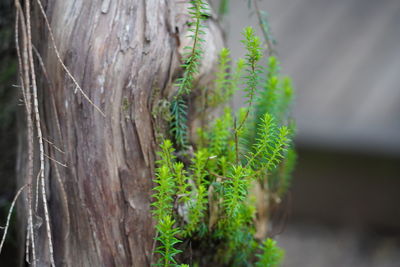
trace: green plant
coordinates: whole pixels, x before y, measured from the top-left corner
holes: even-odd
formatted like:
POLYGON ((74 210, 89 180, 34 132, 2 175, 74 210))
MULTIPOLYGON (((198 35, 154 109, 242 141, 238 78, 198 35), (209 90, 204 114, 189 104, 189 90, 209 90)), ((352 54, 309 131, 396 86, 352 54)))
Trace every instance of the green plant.
MULTIPOLYGON (((228 49, 223 49, 220 55, 219 68, 216 74, 215 91, 206 97, 207 105, 211 107, 227 103, 243 80, 247 106, 235 114, 228 106, 214 122, 197 130, 198 138, 190 143, 195 153, 189 153, 186 129, 186 104, 184 96, 189 93, 193 85, 193 74, 196 73, 201 55, 201 47, 196 44, 199 40, 201 15, 204 9, 202 1, 193 1, 191 11, 194 21, 192 29, 194 44, 183 67, 184 71, 183 77, 178 82, 178 91, 172 100, 171 109, 173 120, 170 126, 174 142, 165 138, 161 144, 157 164, 154 193, 153 212, 156 221, 158 266, 177 266, 189 249, 185 243, 194 243, 198 251, 207 251, 212 244, 214 254, 209 261, 232 266, 277 266, 283 255, 273 239, 266 239, 266 232, 259 229, 258 214, 269 214, 268 205, 261 205, 263 201, 271 203, 283 197, 288 188, 296 157, 292 141, 295 130, 294 124, 290 119, 289 110, 293 96, 293 88, 289 79, 281 76, 278 60, 272 56, 268 57, 267 66, 263 67, 262 43, 250 27, 245 29, 243 43, 247 51, 245 59, 238 60, 233 71, 229 72, 232 60, 228 49), (255 192, 261 192, 261 196, 255 192), (182 257, 177 255, 183 253, 182 257)), ((203 259, 194 257, 194 264, 201 264, 203 259)), ((268 224, 268 217, 265 217, 261 223, 268 224)))
POLYGON ((244 90, 246 94, 246 103, 248 103, 248 107, 246 110, 245 114, 236 130, 239 131, 247 119, 251 107, 253 103, 253 99, 257 88, 259 84, 260 76, 262 72, 259 62, 262 56, 262 52, 261 43, 260 39, 255 35, 253 28, 246 27, 244 33, 245 40, 242 41, 246 48, 247 52, 245 58, 245 63, 247 75, 245 76, 246 82, 246 86, 244 90))
POLYGON ((187 128, 186 124, 187 120, 187 106, 184 97, 189 94, 193 86, 194 75, 198 73, 199 63, 203 52, 201 48, 201 43, 205 41, 200 37, 204 35, 203 26, 201 22, 207 15, 207 8, 205 2, 202 0, 191 0, 192 5, 189 9, 189 13, 193 21, 189 24, 190 39, 191 37, 194 45, 185 47, 184 62, 182 66, 184 70, 183 76, 177 80, 176 86, 177 84, 178 89, 174 98, 171 103, 171 113, 172 115, 171 132, 178 146, 183 147, 187 144, 187 128))
POLYGON ((276 243, 277 242, 273 240, 268 238, 260 245, 261 254, 257 254, 257 256, 259 260, 256 264, 256 267, 277 267, 283 257, 283 251, 279 248, 277 247, 276 243))
POLYGON ((179 232, 179 229, 173 227, 175 222, 169 214, 159 218, 156 228, 158 232, 158 236, 156 239, 160 244, 155 251, 161 255, 161 257, 156 265, 157 266, 162 266, 166 267, 171 266, 176 266, 176 261, 174 258, 175 255, 181 252, 181 251, 175 248, 175 245, 182 242, 175 237, 179 232))

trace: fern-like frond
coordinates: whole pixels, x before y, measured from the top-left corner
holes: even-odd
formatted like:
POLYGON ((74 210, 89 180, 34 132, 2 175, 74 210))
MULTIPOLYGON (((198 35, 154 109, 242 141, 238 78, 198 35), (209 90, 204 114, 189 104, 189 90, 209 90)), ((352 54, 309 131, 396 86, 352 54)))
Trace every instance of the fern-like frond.
POLYGON ((172 173, 173 169, 173 164, 176 158, 176 156, 174 154, 174 150, 172 142, 168 139, 164 139, 160 146, 161 150, 156 152, 159 157, 159 160, 157 160, 156 165, 160 167, 161 166, 167 166, 170 172, 172 173))
POLYGON ((276 123, 274 118, 270 113, 265 113, 263 117, 261 118, 261 122, 258 127, 257 132, 258 137, 256 142, 253 146, 255 152, 250 152, 250 155, 246 157, 248 157, 248 161, 247 165, 256 167, 259 165, 257 161, 262 161, 266 158, 268 158, 272 155, 270 153, 274 146, 275 136, 277 129, 276 123))
POLYGON ((237 60, 235 67, 230 74, 231 66, 230 50, 226 48, 223 48, 220 53, 219 58, 219 62, 216 74, 215 84, 215 88, 208 97, 207 102, 210 107, 215 107, 221 104, 228 102, 239 88, 240 79, 244 76, 244 70, 246 66, 245 60, 241 59, 237 60))
POLYGON ((257 117, 265 113, 269 113, 275 115, 276 113, 276 107, 278 98, 278 94, 280 83, 278 76, 272 76, 268 78, 266 82, 265 87, 259 94, 259 96, 257 100, 256 115, 257 117))
POLYGON ((156 192, 151 196, 154 198, 154 202, 150 205, 154 207, 152 212, 157 221, 161 218, 172 214, 173 204, 173 197, 176 191, 176 187, 174 179, 167 165, 162 165, 157 169, 156 174, 156 180, 157 186, 153 190, 156 192))
POLYGON ((210 107, 214 107, 228 100, 227 97, 230 92, 227 92, 230 88, 229 70, 231 58, 230 60, 230 52, 228 48, 223 48, 219 55, 219 62, 216 74, 215 83, 215 88, 208 99, 208 104, 210 107))
POLYGON ((248 197, 240 204, 240 210, 237 217, 233 218, 227 218, 227 221, 224 226, 225 230, 224 234, 227 241, 227 246, 224 252, 225 256, 225 262, 230 262, 230 266, 249 266, 249 260, 256 249, 258 245, 254 238, 255 229, 252 223, 255 217, 255 208, 253 204, 254 203, 250 203, 248 197))
POLYGON ((266 79, 264 86, 258 90, 255 107, 255 114, 254 116, 256 125, 259 123, 258 118, 264 114, 269 113, 273 115, 276 119, 278 125, 285 125, 288 119, 289 113, 288 111, 293 100, 293 87, 290 78, 286 77, 281 77, 279 72, 280 68, 280 64, 276 57, 271 56, 268 60, 268 65, 266 79))
POLYGON ((246 86, 244 90, 246 99, 246 103, 248 104, 248 109, 243 119, 239 124, 236 131, 239 131, 243 126, 249 114, 250 109, 252 106, 255 93, 259 84, 260 76, 262 69, 259 62, 263 55, 262 52, 261 43, 260 39, 256 36, 253 28, 248 27, 244 30, 243 34, 245 38, 242 42, 244 43, 247 52, 245 56, 246 75, 244 77, 246 81, 246 86))
POLYGON ((254 123, 254 128, 260 123, 260 119, 265 113, 269 113, 275 116, 276 112, 276 107, 278 99, 279 98, 278 93, 280 85, 279 72, 280 67, 279 66, 279 61, 273 56, 268 57, 268 63, 266 75, 266 79, 262 87, 259 88, 255 102, 254 123))
POLYGON ((233 235, 234 239, 230 239, 228 244, 228 248, 226 254, 230 259, 231 264, 228 266, 236 267, 247 266, 251 266, 249 260, 256 250, 258 245, 253 236, 255 232, 250 228, 245 226, 236 230, 235 234, 233 235))
POLYGON ((290 134, 288 127, 284 126, 283 126, 279 128, 279 130, 278 135, 275 143, 269 152, 268 157, 268 161, 266 165, 266 170, 271 171, 278 166, 278 165, 284 157, 284 153, 286 152, 288 144, 289 144, 290 140, 289 138, 290 134))
POLYGON ((189 203, 188 223, 186 226, 185 230, 185 234, 186 236, 190 235, 197 230, 198 230, 199 226, 199 225, 205 216, 206 215, 208 199, 207 198, 207 191, 206 187, 202 184, 197 187, 195 199, 190 202, 189 203))
POLYGON ((229 217, 230 223, 236 224, 235 220, 239 220, 241 207, 246 198, 248 191, 249 181, 246 177, 245 169, 241 165, 233 167, 232 173, 229 175, 229 179, 225 181, 224 185, 225 189, 223 199, 223 206, 226 212, 227 218, 229 217))
POLYGON ((192 164, 191 169, 193 173, 193 179, 197 187, 205 183, 204 179, 207 175, 208 174, 206 166, 209 157, 208 150, 204 149, 199 149, 195 154, 192 160, 192 164))
POLYGON ((227 92, 227 96, 228 98, 232 97, 235 92, 240 89, 240 81, 244 74, 244 70, 246 65, 245 62, 245 60, 240 58, 240 59, 237 60, 235 68, 231 76, 230 80, 230 84, 229 89, 227 92))
POLYGON ((172 118, 170 128, 170 133, 173 135, 177 145, 181 148, 186 146, 187 144, 187 106, 185 102, 182 98, 175 98, 171 103, 171 114, 172 118))
POLYGON ((177 186, 177 196, 180 202, 186 203, 189 199, 190 194, 189 185, 189 179, 187 175, 187 171, 184 168, 184 164, 181 162, 176 162, 173 164, 173 168, 175 179, 177 186))
POLYGON ((246 70, 247 74, 245 77, 246 81, 246 86, 245 90, 246 95, 247 103, 251 103, 253 97, 256 90, 258 86, 261 72, 261 66, 258 64, 263 55, 262 52, 261 42, 259 38, 255 34, 254 29, 250 27, 246 27, 243 33, 245 40, 241 42, 243 42, 245 46, 247 52, 245 56, 245 64, 247 68, 246 70))
POLYGON ((200 37, 205 34, 201 28, 203 27, 201 21, 203 20, 208 9, 205 2, 202 0, 191 0, 192 5, 189 9, 189 13, 193 21, 189 25, 189 35, 193 40, 193 45, 190 47, 185 47, 184 60, 182 67, 184 70, 183 76, 176 81, 176 85, 178 88, 177 92, 171 104, 171 113, 172 117, 170 131, 179 147, 182 148, 187 145, 187 106, 184 99, 184 96, 189 94, 193 86, 194 76, 198 73, 200 61, 203 53, 201 48, 201 44, 204 40, 200 37))
POLYGON ((210 132, 210 152, 212 156, 220 156, 227 155, 227 151, 233 147, 228 147, 229 142, 232 138, 233 128, 233 120, 230 108, 226 108, 222 117, 217 119, 216 120, 210 132))
POLYGON ((160 254, 161 256, 156 266, 160 266, 167 267, 176 266, 177 263, 174 257, 182 251, 173 247, 177 244, 182 242, 176 238, 176 235, 180 233, 179 229, 174 227, 175 222, 170 215, 165 215, 159 219, 159 223, 155 226, 159 236, 155 239, 161 244, 157 247, 155 252, 160 254))
POLYGON ((291 105, 293 101, 294 93, 294 91, 291 79, 288 77, 283 77, 280 81, 280 89, 277 97, 277 101, 275 111, 276 116, 281 125, 282 125, 289 122, 287 122, 289 116, 289 112, 291 105))
POLYGON ((268 59, 267 73, 267 77, 268 79, 275 76, 278 76, 280 72, 280 63, 278 59, 274 56, 270 56, 268 59))
POLYGON ((199 63, 203 52, 201 48, 201 42, 205 41, 200 37, 206 33, 202 30, 203 24, 202 26, 201 21, 207 16, 204 16, 208 9, 205 2, 202 0, 195 0, 191 1, 192 6, 189 9, 189 13, 193 21, 189 23, 189 37, 191 37, 193 41, 193 45, 189 47, 185 47, 184 57, 186 57, 184 64, 182 66, 184 70, 183 77, 177 80, 177 84, 178 88, 177 96, 185 94, 189 94, 193 86, 193 82, 194 76, 198 71, 199 67, 199 63))
POLYGON ((261 251, 261 254, 257 254, 258 262, 254 265, 257 267, 278 267, 280 264, 282 260, 284 255, 283 250, 278 247, 275 241, 269 238, 262 243, 260 247, 261 251))

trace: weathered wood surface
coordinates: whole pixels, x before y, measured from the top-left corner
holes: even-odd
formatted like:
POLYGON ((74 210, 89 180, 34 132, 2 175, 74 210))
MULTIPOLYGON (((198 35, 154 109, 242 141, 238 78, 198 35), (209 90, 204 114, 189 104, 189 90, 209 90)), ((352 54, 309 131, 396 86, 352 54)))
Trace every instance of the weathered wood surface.
MULTIPOLYGON (((52 142, 65 153, 60 152, 51 145, 47 145, 46 152, 50 157, 66 164, 66 168, 47 159, 48 199, 54 243, 56 266, 151 266, 155 232, 150 212, 152 181, 154 168, 155 130, 152 108, 161 96, 172 95, 174 79, 181 74, 180 62, 183 45, 187 43, 187 1, 62 1, 48 0, 44 5, 63 61, 90 99, 105 113, 105 118, 80 94, 57 60, 46 26, 37 6, 34 5, 33 27, 34 43, 42 57, 47 74, 48 81, 39 66, 37 70, 40 81, 42 126, 44 130, 44 137, 52 142)), ((211 17, 207 22, 206 51, 199 77, 200 83, 206 83, 209 79, 219 49, 222 45, 221 33, 211 17)), ((49 266, 48 255, 43 223, 37 238, 39 266, 49 266)), ((19 184, 23 183, 25 142, 21 142, 19 172, 19 184)))

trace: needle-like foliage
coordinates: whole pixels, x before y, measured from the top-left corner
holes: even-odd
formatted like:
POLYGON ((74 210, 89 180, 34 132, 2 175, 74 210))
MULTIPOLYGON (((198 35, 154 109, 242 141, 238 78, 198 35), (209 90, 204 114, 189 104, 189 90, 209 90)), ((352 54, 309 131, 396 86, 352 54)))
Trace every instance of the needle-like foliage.
POLYGON ((189 177, 187 176, 187 172, 184 168, 184 164, 181 162, 175 162, 173 165, 173 173, 174 173, 177 185, 177 196, 179 200, 179 201, 184 203, 188 201, 189 199, 190 192, 189 191, 189 177))
POLYGON ((205 33, 203 30, 202 20, 206 17, 206 12, 208 9, 205 2, 202 0, 195 0, 191 1, 192 6, 188 9, 192 20, 189 25, 189 36, 193 42, 192 46, 185 47, 184 60, 182 67, 184 71, 182 77, 178 79, 176 83, 177 89, 176 95, 174 97, 171 102, 171 114, 172 116, 170 132, 174 136, 177 146, 183 148, 187 143, 187 106, 185 102, 185 96, 189 95, 193 87, 194 76, 198 73, 200 62, 203 52, 200 44, 205 41, 201 38, 205 33))
POLYGON ((195 183, 196 186, 198 187, 203 184, 204 184, 205 180, 204 179, 207 175, 208 174, 206 166, 208 162, 209 155, 207 150, 205 149, 201 149, 194 153, 195 154, 192 160, 191 170, 192 170, 193 175, 193 179, 195 183))
POLYGON ((229 219, 229 223, 235 225, 236 223, 235 219, 239 218, 239 216, 241 210, 241 206, 246 198, 248 191, 249 180, 246 177, 245 169, 239 165, 233 167, 232 173, 229 178, 225 183, 225 189, 223 203, 223 207, 225 208, 226 214, 229 219))
POLYGON ((220 53, 219 58, 219 62, 216 74, 215 83, 215 88, 210 94, 207 100, 210 107, 214 107, 229 101, 237 90, 239 86, 240 79, 243 75, 243 71, 245 67, 245 62, 243 59, 239 59, 236 63, 235 68, 230 73, 232 61, 230 55, 230 50, 226 48, 223 48, 220 53))
POLYGON ((174 154, 175 148, 174 150, 173 145, 171 141, 167 139, 163 141, 163 142, 160 146, 161 150, 157 152, 159 159, 157 162, 157 164, 159 167, 166 166, 169 170, 171 172, 173 168, 173 164, 176 158, 174 154))
POLYGON ((259 63, 262 57, 262 50, 260 38, 256 36, 253 28, 247 26, 243 33, 245 39, 242 41, 244 44, 247 52, 245 56, 246 76, 245 75, 246 86, 244 90, 247 104, 249 108, 246 111, 245 115, 236 130, 238 133, 243 126, 247 119, 251 108, 253 104, 253 100, 260 80, 260 74, 262 73, 262 69, 259 63))
POLYGON ((231 111, 229 108, 226 108, 221 118, 216 119, 213 127, 210 133, 210 139, 209 141, 210 145, 210 149, 211 155, 216 156, 228 155, 230 153, 227 151, 232 149, 232 145, 231 140, 232 142, 233 119, 231 111))
POLYGON ((278 247, 277 246, 276 241, 273 240, 268 238, 260 245, 261 250, 261 254, 257 254, 258 260, 255 265, 255 267, 278 267, 280 263, 282 260, 284 254, 282 250, 278 247))
POLYGON ((176 188, 175 184, 175 180, 167 166, 163 165, 157 170, 157 179, 154 181, 158 184, 153 190, 157 193, 153 194, 154 202, 151 204, 156 208, 152 210, 154 215, 157 220, 166 216, 167 215, 171 215, 173 206, 174 196, 176 188))
POLYGON ((247 26, 243 33, 245 39, 242 41, 244 44, 247 52, 245 56, 245 64, 247 68, 246 70, 247 74, 246 79, 246 87, 244 91, 246 92, 246 102, 251 103, 255 92, 257 88, 260 79, 261 69, 259 62, 262 57, 262 51, 261 42, 258 36, 256 36, 253 28, 247 26))
MULTIPOLYGON (((273 200, 282 197, 288 189, 296 158, 292 141, 295 130, 289 111, 293 97, 293 89, 290 79, 280 76, 280 64, 276 58, 271 56, 267 60, 266 68, 262 66, 263 59, 262 44, 252 28, 246 28, 243 33, 244 37, 243 43, 247 51, 245 59, 238 60, 233 69, 229 49, 223 49, 220 54, 218 70, 215 75, 215 91, 204 95, 207 107, 213 107, 226 103, 243 83, 247 106, 235 114, 228 107, 212 122, 197 130, 199 142, 191 144, 192 153, 188 148, 186 117, 187 105, 185 97, 190 93, 202 54, 200 47, 202 31, 201 26, 203 1, 192 1, 193 5, 190 10, 194 22, 190 26, 193 46, 187 48, 186 60, 184 64, 184 74, 177 84, 178 90, 171 104, 173 142, 167 139, 161 144, 157 162, 153 211, 158 234, 156 251, 160 257, 159 266, 179 266, 175 256, 181 251, 175 247, 180 240, 196 244, 196 249, 208 251, 210 243, 216 249, 213 260, 230 266, 277 266, 282 257, 281 251, 272 239, 265 239, 266 235, 257 227, 269 221, 255 222, 261 218, 268 221, 268 208, 273 200)), ((202 258, 196 258, 195 263, 201 264, 202 258)))
POLYGON ((192 202, 189 203, 188 220, 188 222, 185 229, 185 235, 188 236, 193 233, 199 230, 199 226, 204 218, 206 214, 208 200, 207 199, 208 193, 207 195, 207 190, 205 185, 201 184, 202 185, 199 185, 195 193, 195 197, 194 197, 192 202))
POLYGON ((182 147, 186 146, 187 142, 187 106, 184 99, 180 96, 176 96, 176 98, 172 100, 171 105, 171 117, 172 117, 170 130, 176 141, 178 147, 182 147))
POLYGON ((158 232, 158 236, 156 239, 160 244, 157 248, 155 252, 161 256, 156 266, 160 266, 167 267, 176 266, 177 263, 174 257, 182 251, 177 249, 174 246, 180 242, 182 242, 175 237, 179 232, 179 229, 174 227, 175 222, 170 215, 165 215, 158 220, 158 224, 156 225, 156 229, 158 232))

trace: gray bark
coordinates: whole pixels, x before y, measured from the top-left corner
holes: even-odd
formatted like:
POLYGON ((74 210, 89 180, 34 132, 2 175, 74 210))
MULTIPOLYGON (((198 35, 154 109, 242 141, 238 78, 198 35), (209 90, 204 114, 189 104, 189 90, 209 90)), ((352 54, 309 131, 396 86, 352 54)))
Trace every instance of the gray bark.
MULTIPOLYGON (((34 3, 33 29, 34 43, 42 57, 47 75, 37 66, 41 97, 40 105, 44 137, 52 142, 65 153, 59 152, 53 145, 46 144, 46 153, 52 158, 67 165, 63 167, 50 160, 46 161, 46 175, 56 266, 151 266, 155 232, 150 207, 153 183, 156 142, 156 130, 162 133, 164 129, 152 115, 152 109, 160 104, 159 100, 172 95, 174 90, 173 82, 182 73, 181 62, 182 47, 191 41, 187 37, 187 4, 177 0, 113 1, 109 0, 97 1, 62 1, 48 0, 44 5, 63 61, 90 99, 105 113, 105 118, 77 91, 72 81, 62 68, 55 54, 44 20, 34 3)), ((217 53, 222 44, 221 34, 214 19, 210 18, 206 22, 208 27, 205 48, 205 54, 197 84, 203 85, 208 82, 217 57, 217 53)), ((38 266, 48 266, 49 260, 44 222, 37 231, 37 256, 40 260, 38 266)), ((24 183, 24 173, 26 144, 21 140, 19 152, 19 185, 24 183)), ((36 224, 44 218, 41 207, 35 217, 36 224)))

